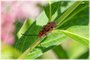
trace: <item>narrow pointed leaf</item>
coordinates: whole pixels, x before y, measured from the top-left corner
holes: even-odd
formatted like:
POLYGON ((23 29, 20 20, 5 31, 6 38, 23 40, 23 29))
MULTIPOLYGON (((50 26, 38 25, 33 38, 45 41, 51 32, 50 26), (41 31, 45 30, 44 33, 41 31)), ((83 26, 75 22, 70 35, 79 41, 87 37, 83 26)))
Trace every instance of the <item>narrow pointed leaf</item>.
POLYGON ((61 32, 62 32, 69 37, 78 42, 82 44, 88 48, 89 46, 89 39, 87 39, 87 38, 76 34, 68 31, 61 30, 61 32))
POLYGON ((60 2, 53 2, 52 5, 50 0, 50 3, 46 6, 44 6, 44 9, 47 16, 50 22, 50 20, 51 20, 53 15, 57 10, 60 6, 60 2))
POLYGON ((40 56, 45 52, 54 47, 62 43, 66 40, 67 40, 67 37, 59 31, 57 30, 55 30, 51 32, 48 36, 48 37, 45 38, 41 43, 41 45, 39 45, 30 53, 24 58, 28 58, 26 59, 30 58, 28 59, 36 58, 40 56))

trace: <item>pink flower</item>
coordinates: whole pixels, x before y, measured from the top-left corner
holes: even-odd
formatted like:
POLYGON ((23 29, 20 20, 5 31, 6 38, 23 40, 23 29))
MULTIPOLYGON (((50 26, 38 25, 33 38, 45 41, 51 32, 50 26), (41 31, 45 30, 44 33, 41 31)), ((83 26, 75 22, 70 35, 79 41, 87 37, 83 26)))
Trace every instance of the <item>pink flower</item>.
POLYGON ((44 1, 40 0, 42 1, 38 0, 40 1, 36 0, 34 1, 1 1, 1 21, 2 19, 1 24, 1 32, 2 30, 1 36, 2 42, 4 42, 8 44, 13 44, 14 42, 14 38, 13 33, 15 30, 14 23, 19 17, 19 19, 22 18, 20 19, 25 18, 31 18, 35 19, 39 14, 40 13, 40 9, 37 7, 37 3, 41 3, 46 1, 44 1))

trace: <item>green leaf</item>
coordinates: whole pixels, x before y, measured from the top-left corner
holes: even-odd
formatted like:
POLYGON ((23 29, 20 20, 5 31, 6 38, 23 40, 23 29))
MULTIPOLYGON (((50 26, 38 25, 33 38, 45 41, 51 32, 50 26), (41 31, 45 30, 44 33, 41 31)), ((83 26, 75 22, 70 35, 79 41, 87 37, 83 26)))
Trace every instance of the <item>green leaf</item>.
POLYGON ((69 37, 78 42, 82 44, 88 48, 89 46, 89 39, 87 39, 87 38, 74 33, 67 31, 61 30, 61 32, 62 32, 69 37))
POLYGON ((51 4, 51 2, 48 2, 50 3, 46 6, 44 6, 44 9, 47 16, 50 22, 51 19, 52 21, 52 17, 53 15, 57 10, 60 6, 60 2, 55 2, 51 4))
MULTIPOLYGON (((71 42, 69 42, 69 43, 67 51, 68 53, 69 58, 73 58, 71 59, 75 58, 79 58, 77 57, 81 56, 88 51, 88 48, 82 44, 78 43, 80 42, 74 41, 73 38, 71 42)), ((72 26, 67 29, 67 30, 71 32, 79 35, 88 39, 89 37, 89 27, 85 25, 86 26, 82 25, 78 25, 76 26, 72 26)), ((68 45, 68 42, 67 43, 68 45)), ((87 55, 88 55, 88 54, 87 53, 87 55)))
MULTIPOLYGON (((33 36, 26 36, 22 35, 20 39, 16 41, 18 42, 15 43, 15 48, 16 48, 22 52, 24 52, 29 46, 33 44, 33 42, 35 42, 37 40, 38 36, 34 36, 35 35, 39 34, 38 33, 39 30, 40 32, 41 27, 36 25, 36 22, 33 22, 31 26, 30 25, 28 29, 27 30, 27 32, 26 30, 24 34, 28 34, 33 35, 33 36), (34 30, 35 30, 35 31, 34 32, 34 30)), ((22 33, 21 32, 21 34, 22 34, 22 33)))
POLYGON ((89 39, 89 26, 85 25, 79 25, 75 26, 72 26, 67 29, 69 31, 73 33, 75 33, 81 36, 85 36, 84 37, 89 39))
POLYGON ((24 22, 24 25, 21 27, 20 31, 18 32, 18 35, 20 35, 20 38, 16 41, 14 47, 19 50, 19 51, 23 53, 24 51, 26 51, 34 42, 37 41, 38 38, 38 36, 34 36, 34 35, 38 35, 39 32, 42 28, 41 26, 45 25, 48 22, 48 20, 45 14, 44 11, 40 14, 40 16, 36 19, 37 21, 34 22, 30 20, 27 20, 24 22), (24 36, 24 35, 22 35, 22 32, 23 34, 29 34, 33 36, 24 36), (27 24, 29 25, 27 26, 27 24), (43 18, 45 18, 43 19, 43 18), (44 20, 44 19, 46 19, 44 20), (29 23, 30 22, 30 23, 29 23), (42 23, 41 22, 42 22, 42 23), (22 36, 21 35, 22 35, 22 36))
POLYGON ((83 5, 82 3, 84 2, 80 1, 75 2, 68 10, 65 11, 65 12, 61 17, 56 20, 56 21, 58 24, 57 28, 59 28, 61 26, 73 17, 78 13, 82 11, 83 10, 88 7, 88 3, 86 2, 85 1, 83 5))
POLYGON ((89 7, 88 9, 89 5, 88 2, 84 2, 84 3, 79 5, 77 8, 77 9, 74 10, 68 17, 63 20, 63 22, 62 22, 57 26, 61 29, 66 29, 71 26, 76 25, 88 25, 89 19, 89 13, 88 15, 89 11, 89 7), (83 13, 82 14, 82 12, 83 12, 83 13), (83 21, 82 22, 82 20, 83 20, 83 21))
POLYGON ((15 24, 15 29, 16 27, 14 35, 15 39, 15 42, 17 42, 18 38, 17 34, 21 27, 22 27, 23 23, 20 21, 16 21, 15 24))
POLYGON ((48 36, 49 37, 47 37, 43 40, 42 40, 41 44, 36 47, 32 52, 28 54, 29 55, 24 58, 30 58, 30 59, 39 57, 40 56, 45 52, 52 48, 53 47, 58 45, 65 41, 67 38, 66 36, 59 31, 57 30, 55 30, 51 32, 48 36))
POLYGON ((80 5, 81 1, 78 1, 74 3, 63 15, 59 18, 56 20, 60 20, 60 22, 58 22, 58 26, 65 18, 67 18, 69 14, 70 14, 80 5))
POLYGON ((27 19, 26 19, 24 23, 20 29, 17 34, 18 38, 20 38, 21 37, 24 32, 25 34, 25 32, 33 22, 35 20, 27 19))

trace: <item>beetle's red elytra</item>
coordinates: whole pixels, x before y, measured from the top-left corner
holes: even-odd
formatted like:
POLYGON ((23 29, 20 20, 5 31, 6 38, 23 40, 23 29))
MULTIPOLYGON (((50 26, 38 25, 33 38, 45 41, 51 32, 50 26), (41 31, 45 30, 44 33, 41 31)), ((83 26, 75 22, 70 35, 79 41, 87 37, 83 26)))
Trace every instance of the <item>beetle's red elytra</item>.
POLYGON ((53 30, 53 29, 56 25, 56 23, 54 22, 51 22, 47 23, 47 24, 43 26, 42 30, 39 32, 38 37, 42 38, 43 36, 48 34, 49 32, 53 30))

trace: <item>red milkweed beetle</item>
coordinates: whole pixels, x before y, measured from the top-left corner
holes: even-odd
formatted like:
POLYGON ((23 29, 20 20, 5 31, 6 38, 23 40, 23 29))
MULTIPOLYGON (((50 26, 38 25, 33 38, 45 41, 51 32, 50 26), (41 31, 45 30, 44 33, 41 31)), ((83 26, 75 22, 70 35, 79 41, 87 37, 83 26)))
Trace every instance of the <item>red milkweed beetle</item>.
POLYGON ((51 22, 47 23, 47 24, 43 26, 42 30, 39 32, 38 37, 40 37, 40 38, 46 35, 51 31, 53 30, 53 29, 56 25, 56 23, 54 22, 51 22))

